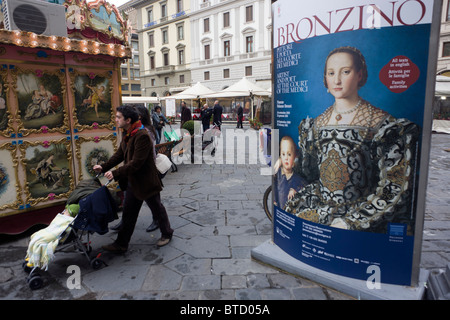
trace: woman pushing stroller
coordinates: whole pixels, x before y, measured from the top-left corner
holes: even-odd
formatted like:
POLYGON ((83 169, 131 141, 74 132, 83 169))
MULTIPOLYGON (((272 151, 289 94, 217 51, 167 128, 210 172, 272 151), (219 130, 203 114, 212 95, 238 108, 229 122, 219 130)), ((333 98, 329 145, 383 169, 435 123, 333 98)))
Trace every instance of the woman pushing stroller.
POLYGON ((123 129, 124 134, 119 148, 109 160, 103 165, 96 165, 93 167, 94 171, 104 173, 104 175, 109 181, 113 179, 119 182, 121 189, 125 191, 125 195, 122 218, 122 227, 118 234, 117 239, 111 244, 102 247, 103 249, 114 253, 123 253, 127 251, 143 201, 154 203, 158 210, 154 210, 158 213, 158 223, 160 227, 162 235, 156 245, 161 246, 168 244, 172 237, 173 231, 170 226, 166 210, 162 204, 160 198, 160 192, 162 189, 162 183, 157 171, 154 159, 153 152, 154 147, 150 136, 140 120, 137 112, 134 107, 128 105, 124 105, 117 108, 116 116, 115 120, 118 127, 123 129), (116 169, 111 169, 123 162, 125 163, 116 169))

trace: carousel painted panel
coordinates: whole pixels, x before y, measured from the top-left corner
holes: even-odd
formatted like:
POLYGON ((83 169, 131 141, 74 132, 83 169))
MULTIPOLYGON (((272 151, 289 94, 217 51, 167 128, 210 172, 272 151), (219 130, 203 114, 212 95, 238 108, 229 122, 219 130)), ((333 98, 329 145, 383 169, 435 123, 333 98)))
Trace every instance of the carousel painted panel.
POLYGON ((105 43, 118 43, 122 44, 127 43, 129 35, 130 28, 128 24, 128 20, 123 18, 122 15, 115 6, 104 0, 97 0, 87 3, 83 0, 66 0, 65 5, 67 8, 66 13, 66 17, 69 36, 75 36, 87 39, 93 39, 105 43))
POLYGON ((0 145, 0 217, 8 215, 19 209, 22 203, 21 198, 21 188, 19 182, 17 152, 17 143, 13 142, 7 142, 0 145))
POLYGON ((18 132, 24 137, 34 133, 50 133, 54 132, 65 133, 69 130, 69 120, 66 103, 66 92, 65 69, 46 69, 38 67, 15 67, 11 68, 17 103, 17 107, 16 120, 18 124, 18 132))
POLYGON ((77 70, 71 70, 70 73, 72 94, 74 103, 73 110, 73 121, 75 130, 80 131, 87 129, 100 129, 104 128, 112 130, 115 129, 115 113, 111 100, 114 90, 112 83, 112 72, 97 73, 93 72, 81 72, 77 70))
POLYGON ((75 155, 76 153, 76 161, 78 169, 78 181, 95 178, 97 174, 93 170, 93 165, 101 165, 107 162, 108 159, 114 154, 117 149, 116 142, 117 138, 115 134, 112 133, 104 136, 77 136, 74 140, 76 148, 75 155))
POLYGON ((39 141, 23 141, 19 146, 21 153, 22 165, 25 172, 25 186, 24 190, 26 197, 26 205, 32 207, 42 203, 51 203, 52 201, 65 199, 74 190, 74 178, 71 140, 65 137, 59 139, 39 141))

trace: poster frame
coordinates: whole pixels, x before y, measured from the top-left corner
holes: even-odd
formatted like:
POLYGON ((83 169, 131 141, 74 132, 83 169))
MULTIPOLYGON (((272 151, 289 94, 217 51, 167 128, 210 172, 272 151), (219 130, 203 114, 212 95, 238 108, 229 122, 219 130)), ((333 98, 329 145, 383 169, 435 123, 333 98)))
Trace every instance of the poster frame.
POLYGON ((416 218, 416 224, 413 249, 413 256, 411 278, 411 283, 414 287, 418 285, 420 270, 420 264, 422 248, 426 201, 426 195, 428 180, 429 163, 431 144, 433 113, 433 101, 435 94, 435 88, 436 76, 441 20, 442 7, 443 3, 442 0, 435 0, 434 2, 429 45, 429 56, 427 74, 427 81, 425 91, 425 101, 420 160, 419 170, 421 174, 418 184, 418 194, 416 208, 416 212, 421 214, 420 220, 416 218))
MULTIPOLYGON (((421 135, 419 141, 421 145, 419 157, 420 161, 419 166, 420 177, 416 185, 417 194, 416 199, 415 212, 416 216, 415 220, 413 253, 411 267, 411 286, 416 286, 419 284, 421 251, 422 247, 424 221, 425 215, 426 193, 428 178, 429 155, 431 139, 432 117, 432 106, 434 94, 438 51, 439 47, 439 40, 442 6, 442 0, 434 1, 433 8, 429 42, 428 47, 428 57, 426 79, 426 86, 424 91, 425 101, 424 112, 421 135)), ((276 93, 276 71, 274 39, 276 30, 273 25, 271 38, 272 46, 272 62, 271 66, 272 76, 272 92, 276 93)), ((272 163, 276 162, 279 153, 278 146, 279 141, 276 139, 272 139, 272 156, 274 157, 272 163)), ((276 101, 275 94, 272 100, 272 119, 271 124, 272 130, 275 129, 276 119, 276 101)), ((272 0, 272 23, 275 18, 275 5, 280 0, 272 0)), ((274 243, 274 231, 275 217, 272 220, 272 230, 271 239, 274 243)), ((273 205, 272 209, 275 215, 275 208, 273 205)), ((274 179, 272 175, 272 187, 274 179)))

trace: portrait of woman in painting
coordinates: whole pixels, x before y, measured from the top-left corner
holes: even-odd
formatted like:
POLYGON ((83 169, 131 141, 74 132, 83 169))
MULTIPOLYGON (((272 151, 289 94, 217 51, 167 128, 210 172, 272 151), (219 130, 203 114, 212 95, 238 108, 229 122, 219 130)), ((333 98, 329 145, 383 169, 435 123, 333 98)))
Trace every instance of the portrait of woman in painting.
POLYGON ((52 143, 47 146, 40 145, 36 146, 29 146, 26 150, 26 166, 27 180, 31 197, 36 198, 46 197, 50 194, 58 195, 68 192, 70 188, 70 167, 68 151, 66 145, 63 143, 52 143))
POLYGON ((61 81, 58 75, 45 73, 36 71, 35 73, 22 73, 18 75, 17 86, 17 93, 20 113, 22 122, 25 129, 39 129, 45 126, 50 129, 61 128, 64 124, 64 110, 62 92, 62 86, 61 81))
POLYGON ((326 59, 323 77, 325 86, 334 99, 334 103, 316 118, 306 118, 299 124, 299 154, 295 171, 307 181, 306 186, 285 203, 284 210, 306 220, 338 228, 381 233, 385 233, 389 222, 407 224, 408 233, 412 233, 413 215, 413 196, 416 152, 419 129, 417 125, 406 119, 395 118, 387 112, 373 105, 359 96, 359 89, 366 84, 368 76, 365 58, 358 49, 351 47, 340 47, 331 51, 326 59))
POLYGON ((112 116, 111 95, 109 91, 109 79, 104 77, 83 75, 85 76, 77 76, 75 79, 75 93, 76 116, 79 124, 89 126, 95 123, 100 125, 105 124, 110 124, 112 116))

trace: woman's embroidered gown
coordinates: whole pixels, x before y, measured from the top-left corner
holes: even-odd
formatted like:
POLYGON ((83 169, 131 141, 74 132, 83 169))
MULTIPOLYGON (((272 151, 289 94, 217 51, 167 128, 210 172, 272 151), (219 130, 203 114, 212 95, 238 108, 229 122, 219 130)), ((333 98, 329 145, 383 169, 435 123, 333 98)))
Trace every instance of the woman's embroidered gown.
POLYGON ((300 154, 296 171, 308 181, 307 185, 285 204, 284 209, 288 212, 304 219, 322 224, 334 226, 339 222, 341 226, 348 229, 375 232, 386 232, 387 222, 404 223, 408 225, 408 234, 413 232, 414 181, 416 169, 419 130, 418 126, 406 119, 398 119, 364 101, 363 105, 358 109, 352 122, 348 125, 328 125, 333 110, 332 106, 315 119, 309 118, 303 120, 299 126, 299 142, 300 154))

